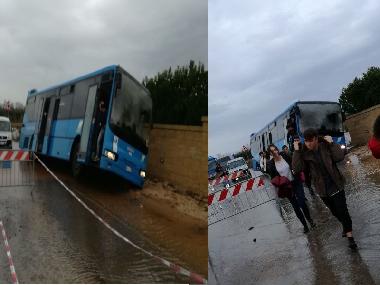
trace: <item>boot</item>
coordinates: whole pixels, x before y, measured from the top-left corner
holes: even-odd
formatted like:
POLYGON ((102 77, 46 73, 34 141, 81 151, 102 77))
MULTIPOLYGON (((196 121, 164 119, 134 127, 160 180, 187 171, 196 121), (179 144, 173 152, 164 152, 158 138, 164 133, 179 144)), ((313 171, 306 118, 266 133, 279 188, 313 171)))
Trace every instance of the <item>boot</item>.
POLYGON ((304 232, 305 234, 309 232, 310 231, 308 226, 306 225, 304 225, 304 232))
POLYGON ((358 246, 357 245, 353 237, 348 237, 349 245, 350 248, 354 250, 357 249, 358 246))

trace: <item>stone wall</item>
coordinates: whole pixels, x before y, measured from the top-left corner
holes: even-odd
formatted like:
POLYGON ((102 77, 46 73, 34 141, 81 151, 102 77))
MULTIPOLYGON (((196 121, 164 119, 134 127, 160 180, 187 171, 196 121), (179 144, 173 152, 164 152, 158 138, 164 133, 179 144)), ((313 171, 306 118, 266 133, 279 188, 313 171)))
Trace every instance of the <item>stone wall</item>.
POLYGON ((148 176, 169 182, 185 191, 190 191, 204 197, 207 196, 207 177, 208 130, 208 121, 207 117, 202 117, 203 126, 193 126, 171 125, 155 124, 151 130, 148 169, 148 176))
POLYGON ((350 134, 352 141, 352 145, 357 146, 365 145, 373 134, 372 132, 373 124, 375 120, 380 114, 380 104, 353 115, 348 116, 344 124, 345 128, 346 127, 350 134))

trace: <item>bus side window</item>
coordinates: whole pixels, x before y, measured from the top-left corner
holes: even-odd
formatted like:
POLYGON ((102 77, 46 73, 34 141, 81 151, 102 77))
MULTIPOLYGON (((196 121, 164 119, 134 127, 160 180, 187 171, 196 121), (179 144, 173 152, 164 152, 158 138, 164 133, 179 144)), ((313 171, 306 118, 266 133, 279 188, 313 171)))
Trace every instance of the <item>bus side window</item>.
POLYGON ((73 98, 74 97, 73 94, 68 94, 70 95, 65 95, 60 97, 60 101, 58 115, 58 119, 65 119, 70 118, 72 104, 73 98))
POLYGON ((91 81, 89 80, 85 80, 80 82, 75 85, 75 94, 73 100, 71 115, 71 118, 82 118, 85 116, 85 112, 87 100, 88 91, 88 87, 91 81))

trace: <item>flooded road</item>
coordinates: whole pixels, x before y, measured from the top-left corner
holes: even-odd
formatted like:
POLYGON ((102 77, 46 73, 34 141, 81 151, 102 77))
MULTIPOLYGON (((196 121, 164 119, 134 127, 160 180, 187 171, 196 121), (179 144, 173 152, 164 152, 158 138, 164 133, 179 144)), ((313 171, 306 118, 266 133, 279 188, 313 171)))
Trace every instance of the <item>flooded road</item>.
MULTIPOLYGON (((35 167, 35 186, 0 187, 0 218, 3 222, 10 246, 14 265, 20 283, 188 283, 192 280, 185 276, 177 274, 171 269, 145 253, 131 246, 115 235, 95 218, 65 190, 36 162, 35 167)), ((67 169, 67 164, 59 162, 51 164, 52 167, 70 188, 74 188, 81 198, 110 225, 137 245, 154 254, 192 271, 207 277, 207 233, 191 224, 191 220, 184 225, 185 230, 179 233, 176 238, 171 236, 182 227, 166 230, 170 223, 159 217, 133 197, 134 190, 127 191, 123 188, 118 188, 124 183, 116 179, 107 183, 98 176, 85 177, 80 181, 72 180, 67 169), (185 239, 182 245, 179 239, 186 234, 188 239, 197 236, 191 243, 202 243, 204 250, 196 251, 184 257, 190 250, 185 239)), ((1 240, 0 253, 0 283, 11 283, 11 275, 3 240, 1 240)))
MULTIPOLYGON (((330 213, 321 200, 317 197, 310 196, 305 188, 312 216, 318 226, 305 236, 303 232, 303 227, 296 217, 289 203, 282 203, 285 211, 282 216, 275 200, 212 225, 209 229, 209 284, 380 284, 380 163, 369 156, 359 156, 354 153, 347 156, 351 162, 342 164, 343 172, 347 182, 346 191, 348 208, 352 218, 354 235, 359 247, 358 252, 353 252, 349 249, 346 238, 341 237, 341 225, 330 213)), ((267 179, 266 187, 271 187, 267 179)))

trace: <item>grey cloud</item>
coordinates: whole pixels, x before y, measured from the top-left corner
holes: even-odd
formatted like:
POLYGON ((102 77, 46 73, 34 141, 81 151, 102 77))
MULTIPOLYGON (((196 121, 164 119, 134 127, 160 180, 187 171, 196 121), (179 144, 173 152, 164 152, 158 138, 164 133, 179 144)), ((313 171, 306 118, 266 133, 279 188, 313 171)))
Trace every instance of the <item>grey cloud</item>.
POLYGON ((43 88, 111 64, 120 64, 139 80, 146 76, 152 76, 170 66, 174 67, 188 63, 190 59, 203 62, 207 66, 207 39, 208 35, 207 24, 207 2, 202 0, 186 0, 179 2, 175 0, 141 1, 94 0, 82 1, 67 0, 63 1, 8 1, 0 2, 0 65, 2 69, 2 76, 0 80, 0 103, 5 99, 25 102, 25 93, 32 88, 43 88))
POLYGON ((236 151, 244 144, 248 144, 250 133, 260 129, 295 100, 328 100, 337 101, 342 88, 356 76, 360 76, 369 66, 379 65, 380 55, 378 51, 379 39, 378 10, 379 4, 373 1, 367 1, 358 5, 353 2, 347 3, 340 1, 328 1, 324 3, 308 1, 265 2, 253 1, 233 2, 211 0, 209 7, 209 104, 222 99, 229 104, 229 112, 225 111, 215 119, 211 108, 209 114, 209 152, 214 153, 236 151), (225 140, 220 141, 223 136, 225 140))

